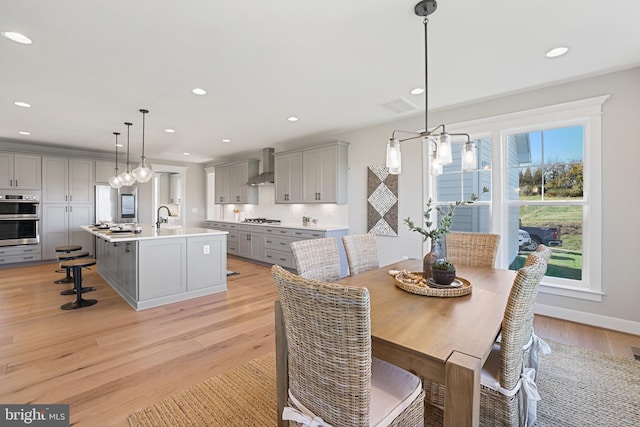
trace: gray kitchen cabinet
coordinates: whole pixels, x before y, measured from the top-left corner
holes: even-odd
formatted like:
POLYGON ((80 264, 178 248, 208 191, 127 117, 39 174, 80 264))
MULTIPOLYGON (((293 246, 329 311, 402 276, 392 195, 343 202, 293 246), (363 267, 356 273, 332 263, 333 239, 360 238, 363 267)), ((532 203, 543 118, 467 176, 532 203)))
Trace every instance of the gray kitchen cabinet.
POLYGON ((43 184, 41 225, 42 249, 42 259, 55 259, 57 255, 54 249, 57 246, 75 244, 82 245, 84 250, 94 253, 93 240, 80 226, 94 223, 94 160, 44 156, 42 160, 42 170, 43 184))
POLYGON ((91 254, 94 252, 92 236, 79 227, 93 223, 94 210, 92 205, 86 204, 48 203, 42 204, 41 225, 42 259, 56 259, 58 254, 55 251, 55 247, 60 246, 73 245, 80 245, 91 254))
POLYGON ((297 152, 278 153, 274 154, 274 164, 275 170, 274 174, 275 182, 275 203, 301 203, 303 195, 303 151, 295 151, 297 152))
POLYGON ((42 164, 43 190, 42 203, 93 203, 94 187, 94 161, 86 159, 71 159, 59 157, 42 157, 42 164))
POLYGON ((347 181, 348 167, 347 158, 348 144, 341 142, 333 144, 303 151, 303 203, 335 203, 342 204, 347 203, 347 181))
POLYGON ((96 239, 96 255, 98 272, 106 279, 113 284, 115 289, 126 299, 137 299, 137 246, 136 242, 109 242, 103 239, 96 239))
POLYGON ((239 255, 238 240, 238 224, 234 223, 213 221, 209 220, 204 220, 204 228, 208 228, 213 229, 226 231, 228 232, 227 239, 227 253, 233 255, 239 255))
POLYGON ((187 261, 188 265, 187 286, 187 291, 192 291, 217 286, 223 286, 226 282, 226 256, 225 241, 217 236, 213 237, 205 236, 187 238, 187 261), (212 269, 211 265, 220 265, 224 268, 216 269, 212 269))
POLYGON ((41 259, 41 245, 22 245, 20 246, 8 246, 0 247, 0 264, 8 264, 24 262, 36 261, 41 259))
POLYGON ((5 152, 0 152, 0 188, 5 189, 13 189, 36 190, 41 189, 41 156, 30 155, 17 153, 5 152))
POLYGON ((291 249, 292 238, 291 237, 293 230, 287 228, 271 227, 267 227, 265 230, 265 262, 272 264, 277 264, 287 268, 295 269, 295 261, 291 249))
POLYGON ((178 238, 143 240, 138 241, 138 267, 139 299, 144 300, 157 298, 187 292, 187 238, 178 238))
POLYGON ((244 204, 258 204, 258 187, 247 185, 248 179, 258 174, 258 160, 249 160, 236 163, 218 166, 215 167, 215 204, 233 204, 237 203, 244 204))
POLYGON ((260 261, 264 261, 264 249, 265 237, 263 233, 263 228, 259 226, 242 225, 238 227, 237 235, 238 237, 238 255, 244 257, 260 261))
POLYGON ((289 152, 275 153, 275 203, 331 203, 342 204, 347 203, 348 173, 348 143, 344 142, 333 143, 289 152))

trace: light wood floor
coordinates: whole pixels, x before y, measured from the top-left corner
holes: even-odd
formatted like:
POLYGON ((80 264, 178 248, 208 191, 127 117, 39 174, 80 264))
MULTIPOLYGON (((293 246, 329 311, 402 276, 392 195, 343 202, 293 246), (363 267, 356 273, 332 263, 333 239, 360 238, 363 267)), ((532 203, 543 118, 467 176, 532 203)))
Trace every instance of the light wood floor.
MULTIPOLYGON (((126 418, 131 413, 171 394, 274 350, 273 303, 278 296, 268 268, 230 257, 227 266, 241 274, 229 277, 227 292, 153 309, 136 312, 92 270, 83 272, 84 286, 94 286, 98 289, 84 296, 100 301, 94 306, 72 311, 63 311, 58 306, 75 298, 71 296, 60 296, 59 291, 71 286, 51 283, 62 276, 53 272, 57 264, 0 269, 0 402, 5 404, 48 403, 70 403, 71 424, 75 426, 128 426, 126 418)), ((537 335, 629 358, 629 345, 640 347, 640 337, 538 316, 535 324, 537 335)))

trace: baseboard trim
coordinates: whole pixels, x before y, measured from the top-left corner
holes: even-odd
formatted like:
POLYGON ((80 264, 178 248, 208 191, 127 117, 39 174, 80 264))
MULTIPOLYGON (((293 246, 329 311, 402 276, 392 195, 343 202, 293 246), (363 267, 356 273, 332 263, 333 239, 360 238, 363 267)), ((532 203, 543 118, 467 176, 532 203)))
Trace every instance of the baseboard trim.
POLYGON ((612 317, 562 308, 548 305, 536 304, 535 313, 542 315, 561 319, 617 331, 636 335, 640 335, 640 322, 636 322, 612 317))

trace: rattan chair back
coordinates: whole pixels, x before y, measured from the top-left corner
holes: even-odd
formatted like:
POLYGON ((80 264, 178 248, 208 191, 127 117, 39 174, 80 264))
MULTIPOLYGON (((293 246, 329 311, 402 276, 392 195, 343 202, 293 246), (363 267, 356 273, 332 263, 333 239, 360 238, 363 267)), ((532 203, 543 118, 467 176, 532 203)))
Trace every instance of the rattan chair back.
POLYGON ((295 275, 276 265, 272 269, 281 302, 287 340, 288 354, 289 391, 303 405, 326 422, 334 426, 368 426, 371 382, 371 340, 369 291, 365 288, 354 288, 311 280, 295 275))
POLYGON ((512 287, 505 311, 504 318, 502 324, 500 379, 499 379, 501 387, 511 390, 516 386, 522 372, 523 356, 523 347, 528 341, 531 335, 533 316, 539 285, 546 271, 547 265, 542 257, 531 254, 529 265, 522 268, 518 271, 512 287))
POLYGON ((342 237, 350 271, 350 275, 354 275, 379 268, 379 263, 376 239, 375 235, 371 233, 366 234, 346 235, 342 237))
POLYGON ((500 239, 498 234, 462 232, 451 232, 445 235, 445 247, 447 260, 455 264, 483 267, 494 267, 500 239))
POLYGON ((292 242, 291 247, 295 261, 298 274, 305 278, 329 282, 337 281, 341 278, 340 273, 340 264, 338 244, 336 238, 322 238, 318 239, 309 239, 292 242))

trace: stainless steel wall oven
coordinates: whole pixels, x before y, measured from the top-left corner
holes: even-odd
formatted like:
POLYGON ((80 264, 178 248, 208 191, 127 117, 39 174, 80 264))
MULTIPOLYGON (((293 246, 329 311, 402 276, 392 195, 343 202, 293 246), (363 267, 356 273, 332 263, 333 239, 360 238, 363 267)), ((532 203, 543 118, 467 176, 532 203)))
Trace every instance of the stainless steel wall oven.
POLYGON ((40 194, 0 194, 0 246, 7 246, 39 244, 40 198, 40 194))

